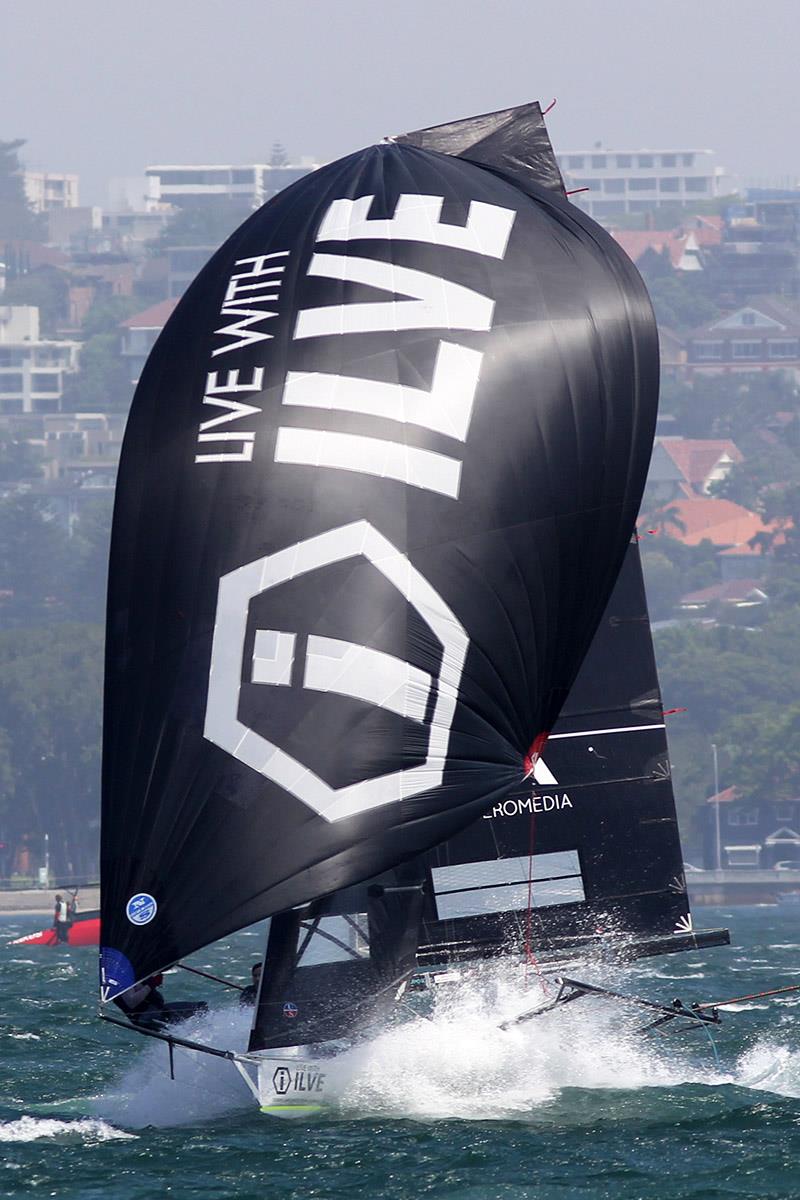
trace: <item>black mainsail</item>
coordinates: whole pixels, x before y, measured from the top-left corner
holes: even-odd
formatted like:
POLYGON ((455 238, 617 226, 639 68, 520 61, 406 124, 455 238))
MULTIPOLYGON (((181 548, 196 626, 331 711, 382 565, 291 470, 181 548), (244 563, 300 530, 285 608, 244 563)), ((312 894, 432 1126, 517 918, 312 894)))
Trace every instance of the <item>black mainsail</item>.
POLYGON ((728 943, 727 930, 694 931, 687 892, 671 776, 665 719, 659 686, 638 547, 634 539, 588 653, 530 781, 493 805, 484 816, 425 856, 428 903, 419 954, 421 963, 440 963, 526 950, 537 953, 596 943, 630 957, 728 943))
POLYGON ((219 250, 184 296, 150 356, 134 398, 120 464, 110 564, 104 716, 101 991, 106 1000, 182 956, 262 917, 314 901, 420 855, 515 795, 572 686, 620 570, 640 502, 654 430, 658 383, 656 327, 643 283, 615 241, 565 198, 537 105, 529 105, 362 150, 297 182, 258 211, 219 250))

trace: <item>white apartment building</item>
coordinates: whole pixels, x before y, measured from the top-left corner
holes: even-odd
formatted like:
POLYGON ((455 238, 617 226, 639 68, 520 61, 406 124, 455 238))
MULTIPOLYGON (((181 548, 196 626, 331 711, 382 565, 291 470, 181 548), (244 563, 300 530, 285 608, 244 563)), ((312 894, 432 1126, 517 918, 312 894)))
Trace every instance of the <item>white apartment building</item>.
POLYGON ((23 174, 25 192, 29 203, 36 212, 44 212, 56 209, 79 207, 78 189, 79 175, 43 171, 25 170, 23 174))
POLYGON ((80 343, 76 341, 42 339, 39 335, 39 308, 34 306, 0 306, 0 414, 29 413, 54 413, 59 411, 65 375, 77 370, 80 343))
POLYGON ((577 190, 571 199, 595 219, 602 221, 623 214, 647 212, 662 204, 689 207, 701 200, 708 200, 733 191, 732 179, 716 164, 715 151, 695 149, 615 151, 597 146, 590 150, 567 151, 557 156, 567 190, 577 190))
POLYGON ((225 165, 158 165, 146 167, 149 201, 178 205, 195 205, 218 200, 239 200, 256 209, 273 195, 315 169, 318 165, 309 158, 296 163, 225 165))

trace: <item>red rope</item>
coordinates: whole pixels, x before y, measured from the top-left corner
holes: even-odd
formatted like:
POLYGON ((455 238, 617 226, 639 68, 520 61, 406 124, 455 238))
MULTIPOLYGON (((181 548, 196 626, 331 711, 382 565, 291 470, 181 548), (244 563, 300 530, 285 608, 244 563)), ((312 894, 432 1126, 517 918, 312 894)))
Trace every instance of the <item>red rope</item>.
POLYGON ((542 113, 542 116, 546 116, 555 106, 557 102, 557 98, 554 98, 548 106, 542 113))
MULTIPOLYGON (((527 982, 528 969, 530 965, 534 966, 545 994, 547 992, 547 985, 538 962, 533 952, 532 945, 533 875, 533 863, 535 839, 535 813, 531 805, 528 863, 528 886, 525 941, 525 974, 527 982)), ((548 735, 548 731, 539 733, 532 743, 524 759, 525 779, 532 774, 546 742, 548 735)))

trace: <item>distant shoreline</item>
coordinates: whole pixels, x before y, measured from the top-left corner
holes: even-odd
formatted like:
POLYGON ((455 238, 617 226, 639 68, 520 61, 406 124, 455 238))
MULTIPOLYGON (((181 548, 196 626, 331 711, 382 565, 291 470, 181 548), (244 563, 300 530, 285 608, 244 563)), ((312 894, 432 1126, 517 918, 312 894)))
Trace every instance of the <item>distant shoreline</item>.
MULTIPOLYGON (((21 916, 52 916, 54 909, 55 899, 58 889, 27 889, 15 891, 0 891, 0 919, 21 916)), ((78 890, 78 909, 85 910, 98 908, 100 904, 100 892, 98 887, 89 887, 78 890)), ((67 896, 69 891, 62 887, 61 894, 67 896)))

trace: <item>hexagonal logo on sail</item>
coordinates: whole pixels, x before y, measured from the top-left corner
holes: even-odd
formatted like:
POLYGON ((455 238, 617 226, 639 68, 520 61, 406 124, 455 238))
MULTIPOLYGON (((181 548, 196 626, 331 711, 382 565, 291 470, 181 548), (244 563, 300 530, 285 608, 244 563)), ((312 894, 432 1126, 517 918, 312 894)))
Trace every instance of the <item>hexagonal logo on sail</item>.
POLYGON ((362 520, 327 531, 244 565, 220 578, 204 729, 204 737, 276 784, 331 823, 429 790, 441 784, 469 637, 446 602, 403 553, 368 522, 362 520), (280 689, 289 687, 297 657, 302 658, 302 687, 310 697, 323 693, 370 705, 403 719, 415 722, 426 745, 412 766, 336 786, 275 741, 264 731, 242 721, 240 702, 246 644, 251 650, 250 682, 280 689), (371 565, 425 625, 443 653, 435 676, 398 656, 355 641, 322 636, 308 629, 302 637, 286 629, 256 629, 248 641, 248 620, 252 603, 272 590, 321 568, 359 558, 371 565))

